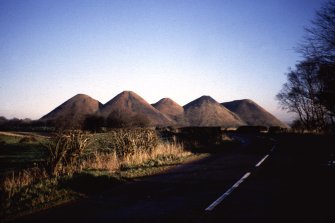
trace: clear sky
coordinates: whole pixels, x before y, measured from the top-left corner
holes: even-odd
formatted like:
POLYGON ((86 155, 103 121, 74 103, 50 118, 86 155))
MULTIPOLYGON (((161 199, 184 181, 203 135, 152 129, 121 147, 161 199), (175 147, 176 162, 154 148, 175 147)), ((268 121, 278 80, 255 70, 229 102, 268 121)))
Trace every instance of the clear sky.
POLYGON ((286 78, 284 73, 300 59, 294 49, 302 39, 304 32, 303 26, 308 26, 315 15, 315 11, 323 4, 324 0, 137 0, 50 0, 0 0, 0 116, 37 119, 77 93, 85 93, 101 102, 105 103, 123 90, 132 90, 152 104, 164 97, 169 97, 178 103, 183 105, 203 95, 209 95, 219 102, 250 98, 284 121, 290 120, 285 111, 281 111, 275 98, 286 78))

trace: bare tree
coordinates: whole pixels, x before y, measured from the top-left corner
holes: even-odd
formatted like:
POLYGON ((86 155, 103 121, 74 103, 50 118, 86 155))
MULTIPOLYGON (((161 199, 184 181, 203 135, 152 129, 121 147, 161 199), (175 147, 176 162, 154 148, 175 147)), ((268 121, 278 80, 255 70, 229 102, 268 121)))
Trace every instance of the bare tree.
POLYGON ((312 59, 310 58, 316 59, 316 57, 319 61, 335 63, 335 0, 330 0, 318 11, 316 13, 316 17, 311 23, 310 27, 305 28, 306 34, 303 41, 300 45, 298 50, 302 53, 305 58, 312 59))
POLYGON ((332 64, 330 63, 326 64, 321 64, 320 69, 318 77, 319 81, 320 81, 321 89, 318 93, 318 98, 320 103, 325 106, 328 112, 328 114, 332 123, 332 126, 335 126, 334 121, 335 123, 335 70, 335 63, 332 64))
POLYGON ((291 70, 287 75, 287 83, 284 84, 282 90, 277 94, 276 98, 284 108, 291 112, 297 113, 301 121, 308 130, 312 130, 320 128, 323 129, 326 125, 326 110, 324 106, 320 104, 317 97, 321 87, 320 83, 318 79, 318 74, 319 70, 318 66, 315 62, 311 61, 304 61, 297 65, 295 70, 291 70))
POLYGON ((299 133, 303 133, 304 131, 305 126, 303 124, 300 120, 301 119, 297 119, 293 120, 291 124, 291 128, 295 131, 299 133))
POLYGON ((297 64, 295 70, 290 70, 287 76, 287 83, 284 84, 282 89, 276 96, 282 106, 289 111, 295 113, 299 116, 300 120, 307 129, 325 129, 331 120, 334 127, 335 107, 335 0, 329 0, 316 14, 316 18, 312 22, 310 27, 306 28, 306 34, 304 40, 299 46, 298 50, 305 59, 297 64))

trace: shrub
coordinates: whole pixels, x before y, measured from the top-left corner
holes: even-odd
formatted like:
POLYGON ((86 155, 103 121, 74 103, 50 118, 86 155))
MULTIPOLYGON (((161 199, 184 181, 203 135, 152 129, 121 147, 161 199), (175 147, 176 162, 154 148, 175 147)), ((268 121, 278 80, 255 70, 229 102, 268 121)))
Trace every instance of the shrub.
POLYGON ((105 118, 101 116, 95 115, 88 115, 85 120, 83 126, 84 130, 87 130, 93 132, 97 132, 103 125, 104 127, 105 119, 105 118))
POLYGON ((99 148, 97 152, 104 153, 111 153, 116 152, 117 156, 122 158, 129 154, 133 154, 139 150, 145 150, 150 151, 157 146, 160 140, 158 135, 155 130, 145 129, 114 129, 107 133, 100 134, 95 138, 94 147, 99 148))
POLYGON ((47 149, 48 153, 46 165, 46 168, 51 176, 57 176, 61 174, 71 174, 75 171, 77 167, 77 163, 78 159, 83 152, 86 147, 87 147, 89 140, 88 136, 84 133, 80 131, 69 131, 67 132, 58 133, 55 137, 52 138, 50 142, 45 145, 47 149))
POLYGON ((162 142, 160 141, 155 147, 150 150, 144 149, 137 149, 132 153, 125 154, 121 157, 116 154, 116 152, 111 152, 107 153, 94 151, 82 161, 81 165, 82 169, 91 170, 105 170, 113 172, 120 170, 126 170, 139 167, 146 167, 166 165, 174 164, 178 163, 185 158, 191 155, 191 152, 185 151, 181 144, 173 143, 162 142))

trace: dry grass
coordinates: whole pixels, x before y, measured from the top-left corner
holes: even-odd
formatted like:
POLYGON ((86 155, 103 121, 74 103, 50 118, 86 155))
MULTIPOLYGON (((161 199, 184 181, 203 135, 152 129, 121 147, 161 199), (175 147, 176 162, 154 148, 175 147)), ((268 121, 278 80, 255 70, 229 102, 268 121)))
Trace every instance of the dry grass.
POLYGON ((118 175, 122 170, 122 173, 135 172, 139 169, 142 169, 141 175, 149 175, 153 173, 153 169, 165 168, 168 165, 180 164, 185 158, 190 157, 193 153, 185 151, 181 144, 162 142, 156 131, 145 129, 119 129, 106 134, 97 134, 89 136, 80 132, 69 132, 58 135, 51 140, 47 145, 48 155, 44 166, 29 168, 8 175, 1 180, 0 185, 0 218, 5 218, 29 211, 40 210, 47 207, 74 199, 81 195, 70 188, 63 187, 64 182, 72 179, 72 173, 85 173, 86 171, 101 172, 107 171, 110 177, 114 171, 118 175), (92 147, 87 148, 88 139, 99 141, 92 147))
POLYGON ((191 153, 184 150, 183 146, 180 144, 164 143, 160 143, 154 148, 150 151, 143 150, 139 150, 134 153, 127 156, 122 160, 122 166, 140 166, 147 163, 149 161, 159 161, 158 166, 160 164, 164 165, 164 160, 166 161, 170 161, 174 159, 178 159, 191 155, 191 153))
POLYGON ((181 144, 162 142, 155 131, 151 130, 128 130, 120 129, 103 136, 103 145, 107 148, 99 148, 95 149, 85 156, 82 156, 82 152, 86 148, 88 140, 88 136, 79 132, 72 132, 57 135, 48 145, 49 153, 45 168, 37 167, 25 169, 15 173, 13 172, 3 179, 0 184, 0 191, 5 198, 10 198, 36 182, 41 180, 55 177, 59 177, 84 170, 106 170, 110 172, 114 172, 124 169, 134 168, 140 166, 160 166, 173 163, 175 161, 191 155, 191 153, 184 150, 181 144))
POLYGON ((35 167, 37 168, 33 168, 22 170, 15 174, 14 172, 13 172, 6 177, 4 179, 1 183, 0 188, 0 190, 6 198, 10 198, 23 189, 21 188, 27 187, 33 183, 40 180, 46 179, 48 176, 47 172, 44 169, 35 167))
POLYGON ((34 174, 24 173, 24 174, 13 176, 12 179, 5 181, 5 187, 7 194, 3 193, 1 194, 0 211, 0 219, 6 221, 17 218, 17 217, 50 207, 73 200, 77 199, 82 196, 81 194, 71 190, 64 188, 60 187, 60 182, 58 178, 44 178, 34 179, 34 174))
POLYGON ((151 161, 154 163, 151 165, 163 165, 177 159, 181 159, 191 155, 191 152, 185 151, 181 144, 171 143, 165 143, 161 142, 155 147, 150 150, 144 149, 140 149, 136 150, 131 153, 122 156, 118 156, 116 152, 108 153, 102 153, 94 152, 93 155, 83 161, 81 168, 84 169, 103 170, 107 170, 113 172, 117 171, 121 169, 140 166, 146 165, 146 164, 151 161))
POLYGON ((110 132, 106 133, 97 134, 93 136, 93 142, 91 146, 93 150, 97 150, 100 153, 111 153, 116 152, 118 157, 124 157, 137 151, 142 150, 147 150, 149 151, 156 147, 160 141, 160 138, 155 130, 147 129, 112 129, 110 132))
POLYGON ((46 166, 50 175, 53 177, 66 174, 69 175, 77 171, 78 161, 83 152, 86 148, 89 142, 88 136, 84 133, 80 131, 69 131, 67 132, 63 132, 59 133, 50 141, 45 146, 48 152, 46 166))
POLYGON ((88 157, 83 160, 81 164, 81 170, 85 169, 96 170, 107 170, 112 172, 120 168, 120 162, 116 154, 116 152, 108 153, 100 153, 96 151, 95 151, 88 157))

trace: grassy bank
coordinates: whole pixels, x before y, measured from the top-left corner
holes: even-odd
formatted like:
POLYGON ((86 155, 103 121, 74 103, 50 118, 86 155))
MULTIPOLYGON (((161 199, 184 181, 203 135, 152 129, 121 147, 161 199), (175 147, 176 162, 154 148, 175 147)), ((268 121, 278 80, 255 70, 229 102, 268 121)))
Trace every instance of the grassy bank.
POLYGON ((185 150, 181 144, 163 141, 155 130, 139 129, 118 129, 107 133, 91 134, 85 134, 81 132, 63 133, 50 138, 36 136, 12 135, 0 135, 0 158, 2 162, 0 170, 2 175, 0 189, 1 208, 0 219, 9 219, 81 198, 94 194, 135 177, 152 175, 166 170, 178 164, 204 157, 204 155, 197 155, 185 150))
POLYGON ((44 161, 45 157, 44 149, 42 143, 44 143, 47 138, 38 134, 30 135, 16 134, 0 132, 0 180, 7 172, 15 171, 35 166, 44 161))

